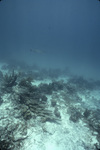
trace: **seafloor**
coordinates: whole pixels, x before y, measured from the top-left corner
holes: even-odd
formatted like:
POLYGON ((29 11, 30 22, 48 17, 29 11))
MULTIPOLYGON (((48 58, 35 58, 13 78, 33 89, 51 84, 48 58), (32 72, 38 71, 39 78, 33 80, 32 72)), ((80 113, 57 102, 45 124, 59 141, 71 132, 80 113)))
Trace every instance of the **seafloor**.
POLYGON ((34 65, 29 66, 23 63, 1 63, 0 66, 0 150, 100 150, 100 80, 92 79, 89 78, 87 79, 82 76, 76 75, 70 72, 67 68, 62 70, 58 69, 44 69, 34 65))

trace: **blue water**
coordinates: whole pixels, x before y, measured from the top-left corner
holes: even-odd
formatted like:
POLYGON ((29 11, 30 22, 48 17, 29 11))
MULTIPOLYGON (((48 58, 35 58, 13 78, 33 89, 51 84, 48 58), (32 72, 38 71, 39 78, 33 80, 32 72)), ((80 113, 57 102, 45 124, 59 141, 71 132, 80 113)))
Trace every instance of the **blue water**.
POLYGON ((0 0, 0 150, 8 149, 15 150, 34 150, 77 150, 100 150, 100 1, 98 0, 0 0))
POLYGON ((100 75, 99 67, 100 65, 100 2, 97 0, 76 0, 78 1, 72 0, 37 0, 2 0, 0 3, 0 60, 5 61, 13 59, 19 61, 19 60, 24 61, 29 64, 35 63, 42 67, 52 68, 63 68, 67 66, 77 73, 86 74, 92 74, 96 77, 100 75), (30 51, 31 48, 34 51, 30 51))

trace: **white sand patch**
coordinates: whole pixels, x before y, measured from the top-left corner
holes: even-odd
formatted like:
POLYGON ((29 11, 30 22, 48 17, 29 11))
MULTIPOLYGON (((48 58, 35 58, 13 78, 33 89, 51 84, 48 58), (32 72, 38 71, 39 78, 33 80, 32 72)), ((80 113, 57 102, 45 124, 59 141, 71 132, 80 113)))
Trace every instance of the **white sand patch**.
MULTIPOLYGON (((32 83, 32 85, 36 85, 37 86, 42 83, 43 84, 49 84, 53 82, 51 79, 45 79, 43 80, 34 80, 32 83)), ((60 77, 55 81, 61 81, 61 80, 65 82, 66 83, 68 81, 69 77, 65 76, 67 77, 60 77)))
POLYGON ((43 84, 48 84, 53 82, 49 79, 45 79, 45 80, 40 81, 42 80, 34 80, 32 83, 32 85, 36 85, 37 86, 42 83, 43 84))
POLYGON ((82 147, 82 143, 86 143, 89 147, 91 145, 89 144, 94 144, 96 142, 96 138, 92 136, 88 128, 87 128, 80 124, 75 125, 74 123, 70 123, 65 117, 65 120, 63 120, 61 125, 52 124, 50 123, 46 123, 44 127, 45 128, 45 132, 43 134, 43 131, 37 127, 36 128, 31 135, 26 141, 25 139, 24 147, 20 150, 34 150, 32 149, 39 150, 51 150, 49 149, 56 150, 67 150, 65 149, 72 150, 86 150, 82 147))
POLYGON ((65 149, 72 150, 85 150, 84 145, 88 146, 92 145, 97 142, 96 137, 97 136, 92 136, 92 134, 90 130, 85 125, 82 121, 78 122, 79 123, 74 123, 69 120, 69 116, 67 113, 67 108, 63 106, 64 107, 60 107, 61 118, 61 122, 62 123, 58 124, 47 122, 43 124, 43 125, 39 127, 39 126, 34 127, 29 129, 32 133, 27 140, 25 140, 23 149, 20 150, 34 150, 32 149, 39 150, 67 150, 65 149))

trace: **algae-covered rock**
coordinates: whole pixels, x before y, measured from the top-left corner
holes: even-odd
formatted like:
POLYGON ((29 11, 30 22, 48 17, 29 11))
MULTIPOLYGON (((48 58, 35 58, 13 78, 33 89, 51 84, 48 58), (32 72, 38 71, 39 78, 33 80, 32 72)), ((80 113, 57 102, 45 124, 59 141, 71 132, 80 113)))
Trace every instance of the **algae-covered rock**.
POLYGON ((54 99, 51 99, 51 105, 53 108, 56 104, 58 102, 54 99))
POLYGON ((59 113, 57 106, 54 111, 55 116, 59 118, 61 118, 60 111, 59 113))

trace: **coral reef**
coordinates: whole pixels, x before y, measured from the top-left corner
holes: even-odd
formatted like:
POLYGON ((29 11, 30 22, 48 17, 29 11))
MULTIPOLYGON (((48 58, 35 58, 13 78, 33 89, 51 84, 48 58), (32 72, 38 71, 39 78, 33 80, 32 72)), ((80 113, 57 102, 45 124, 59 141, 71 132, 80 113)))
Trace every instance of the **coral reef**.
POLYGON ((13 92, 14 92, 13 96, 12 96, 14 101, 15 101, 16 105, 17 103, 19 107, 21 111, 20 111, 24 119, 26 120, 36 117, 40 117, 40 120, 43 122, 47 121, 56 122, 60 120, 54 116, 53 112, 48 109, 47 103, 47 99, 46 94, 45 96, 43 92, 40 92, 40 87, 39 87, 32 85, 32 79, 28 78, 23 78, 25 79, 20 80, 18 84, 14 90, 13 92), (16 89, 17 87, 17 91, 16 89))
MULTIPOLYGON (((14 69, 9 75, 9 71, 13 68, 13 64, 6 67, 10 70, 5 74, 0 70, 0 81, 1 79, 0 88, 0 106, 2 111, 2 105, 7 103, 7 108, 5 109, 9 115, 12 114, 11 118, 1 113, 0 119, 5 126, 0 126, 0 150, 12 150, 20 149, 21 144, 23 144, 25 139, 27 139, 28 135, 28 131, 27 131, 30 126, 34 128, 35 126, 39 126, 43 127, 51 123, 55 123, 54 126, 61 125, 62 128, 65 119, 70 124, 76 125, 80 124, 80 119, 83 124, 85 123, 92 133, 97 135, 96 136, 98 143, 93 145, 95 150, 99 150, 100 138, 100 111, 99 107, 100 101, 93 97, 89 98, 87 91, 92 91, 96 88, 100 87, 100 81, 87 80, 82 77, 71 76, 66 82, 62 80, 54 80, 59 78, 59 75, 62 75, 62 71, 60 70, 45 69, 43 70, 35 66, 30 67, 26 66, 21 70, 21 68, 24 64, 18 69, 20 70, 16 70, 16 74, 14 69), (88 104, 92 101, 95 105, 96 109, 92 109, 88 104), (89 103, 87 104, 80 95, 84 94, 86 99, 89 103), (47 84, 44 79, 48 79, 49 83, 47 84), (12 118, 16 120, 12 125, 12 118), (38 79, 39 83, 35 84, 38 79), (45 82, 40 82, 41 79, 45 82), (13 111, 8 111, 13 109, 13 111), (11 107, 9 107, 11 103, 11 107)), ((82 145, 85 149, 90 149, 91 146, 83 142, 82 145)), ((48 133, 45 128, 45 134, 50 134, 48 128, 48 133)), ((20 67, 14 67, 17 69, 20 67)), ((60 130, 60 126, 58 127, 60 130)), ((42 127, 41 130, 42 132, 42 127)))
POLYGON ((14 69, 10 75, 7 73, 4 75, 3 74, 2 85, 1 89, 6 92, 9 92, 13 89, 11 88, 17 84, 18 83, 16 83, 18 75, 14 72, 14 69))

